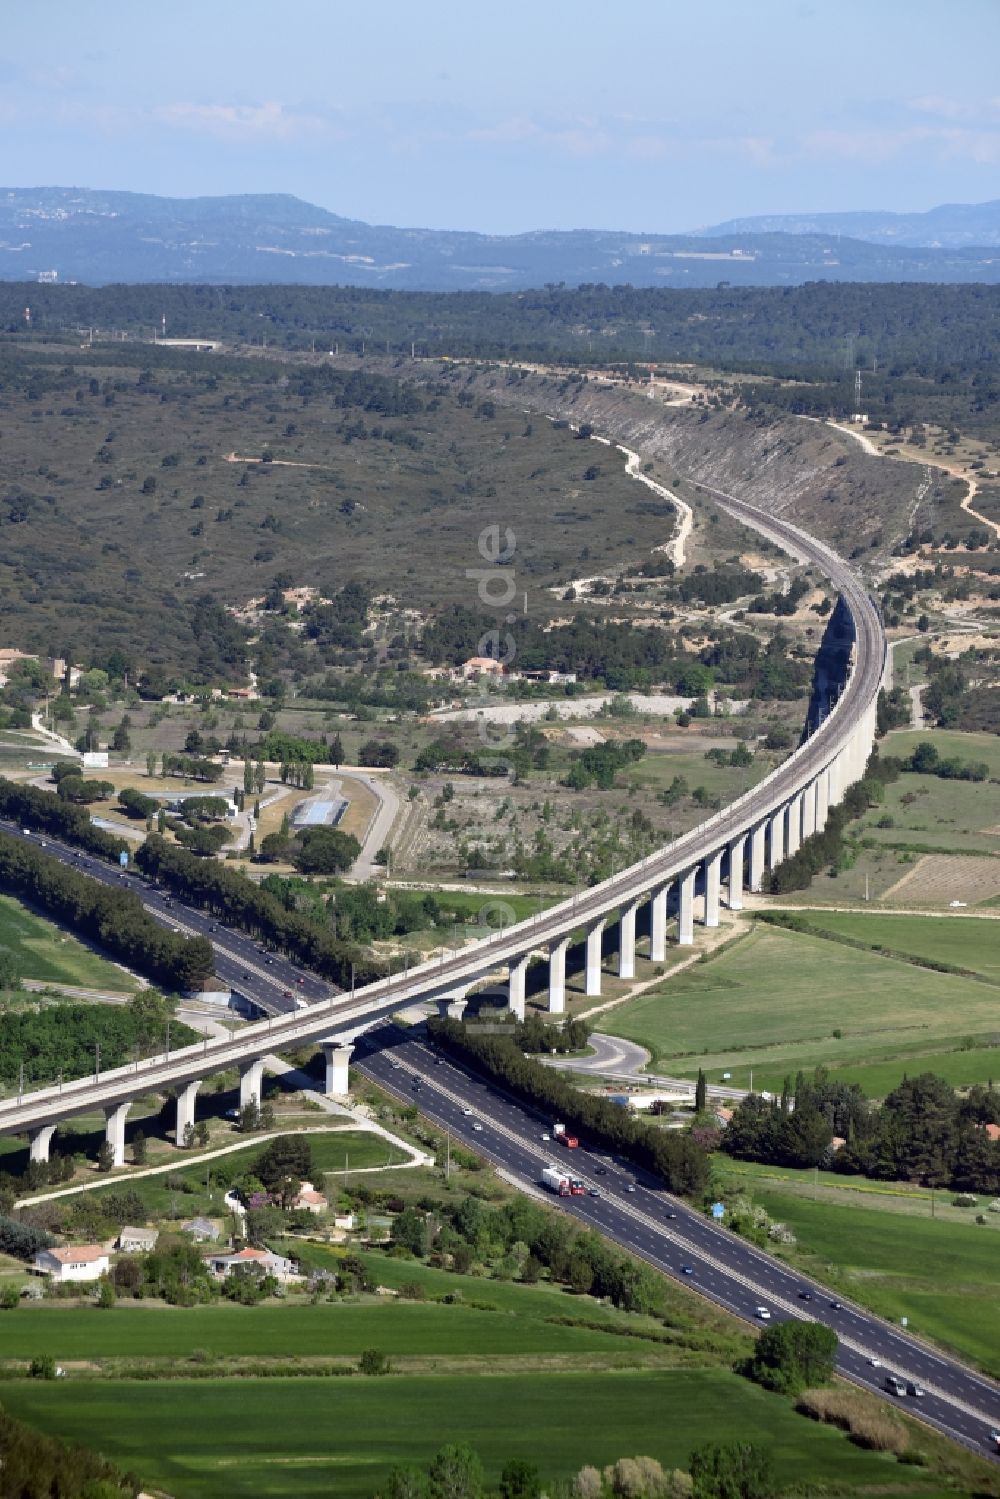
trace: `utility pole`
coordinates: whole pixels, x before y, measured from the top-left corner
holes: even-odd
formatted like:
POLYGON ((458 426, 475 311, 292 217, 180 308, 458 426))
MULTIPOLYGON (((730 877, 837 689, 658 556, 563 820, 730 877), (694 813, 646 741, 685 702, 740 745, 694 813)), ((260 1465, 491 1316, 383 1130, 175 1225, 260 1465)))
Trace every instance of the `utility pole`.
POLYGON ((95 1042, 95 1082, 99 1081, 100 1055, 100 1044, 95 1042))

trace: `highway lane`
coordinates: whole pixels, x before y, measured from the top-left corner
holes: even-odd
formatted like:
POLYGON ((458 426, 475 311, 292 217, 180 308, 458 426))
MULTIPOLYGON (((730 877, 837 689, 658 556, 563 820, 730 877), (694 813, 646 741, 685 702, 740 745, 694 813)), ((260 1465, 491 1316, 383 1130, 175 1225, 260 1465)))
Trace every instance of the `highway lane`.
POLYGON ((1000 1428, 1000 1386, 722 1229, 668 1193, 649 1176, 585 1144, 571 1152, 543 1138, 551 1123, 430 1049, 421 1033, 385 1026, 362 1039, 354 1061, 364 1073, 397 1096, 417 1105, 424 1115, 463 1144, 492 1160, 521 1184, 655 1266, 658 1270, 760 1328, 756 1307, 766 1306, 774 1322, 794 1317, 823 1321, 839 1334, 839 1371, 858 1385, 891 1401, 983 1456, 998 1456, 989 1432, 1000 1428), (538 1186, 542 1167, 552 1161, 584 1180, 588 1196, 555 1199, 538 1186), (924 1388, 923 1398, 889 1396, 884 1385, 887 1375, 896 1375, 924 1388))

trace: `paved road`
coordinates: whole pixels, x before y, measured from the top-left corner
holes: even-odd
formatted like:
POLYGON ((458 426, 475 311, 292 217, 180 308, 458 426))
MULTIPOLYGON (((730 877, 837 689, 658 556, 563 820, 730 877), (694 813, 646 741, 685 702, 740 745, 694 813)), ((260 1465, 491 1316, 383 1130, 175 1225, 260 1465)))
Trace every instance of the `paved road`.
MULTIPOLYGON (((592 1055, 581 1057, 550 1057, 544 1059, 548 1065, 577 1072, 639 1076, 650 1060, 650 1053, 644 1048, 630 1041, 617 1037, 595 1032, 590 1037, 592 1055)), ((642 1081, 649 1080, 643 1074, 642 1081)))
POLYGON ((571 1153, 542 1138, 549 1124, 499 1091, 433 1053, 420 1033, 384 1026, 361 1040, 356 1060, 362 1072, 399 1097, 416 1104, 429 1120, 504 1170, 518 1184, 536 1191, 542 1167, 554 1159, 570 1166, 588 1187, 588 1196, 553 1199, 565 1211, 642 1258, 673 1279, 758 1327, 755 1308, 766 1305, 774 1321, 796 1318, 820 1321, 834 1328, 840 1341, 838 1370, 855 1383, 886 1398, 885 1380, 888 1373, 912 1380, 927 1391, 923 1399, 903 1398, 907 1410, 983 1456, 997 1456, 989 1432, 1000 1427, 1000 1386, 939 1353, 730 1234, 664 1191, 653 1178, 585 1145, 571 1153))

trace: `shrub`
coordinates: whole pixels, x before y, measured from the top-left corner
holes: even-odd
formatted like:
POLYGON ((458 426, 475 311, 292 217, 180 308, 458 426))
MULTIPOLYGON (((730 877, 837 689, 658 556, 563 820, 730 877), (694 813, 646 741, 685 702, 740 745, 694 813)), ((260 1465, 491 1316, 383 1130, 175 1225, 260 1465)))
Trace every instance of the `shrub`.
POLYGON ((797 1402, 797 1409, 802 1413, 824 1423, 834 1425, 848 1433, 855 1443, 870 1450, 892 1452, 898 1456, 907 1451, 909 1438, 905 1428, 895 1412, 878 1404, 859 1392, 837 1389, 820 1389, 803 1391, 797 1402))

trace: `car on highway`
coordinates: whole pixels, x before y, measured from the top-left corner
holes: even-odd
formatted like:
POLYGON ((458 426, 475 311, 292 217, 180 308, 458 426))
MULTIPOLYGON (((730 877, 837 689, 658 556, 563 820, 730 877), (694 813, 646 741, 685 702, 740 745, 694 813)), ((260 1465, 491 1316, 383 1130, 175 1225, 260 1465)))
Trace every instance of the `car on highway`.
POLYGON ((475 1121, 472 1126, 473 1130, 477 1132, 482 1132, 483 1126, 481 1122, 475 1121))
POLYGON ((882 1367, 881 1360, 875 1356, 870 1356, 867 1360, 870 1367, 877 1368, 882 1367))
POLYGON ((799 1299, 803 1301, 809 1302, 813 1300, 813 1293, 806 1288, 801 1288, 798 1293, 799 1299))
POLYGON ((760 1305, 755 1308, 755 1315, 759 1320, 766 1321, 771 1320, 771 1312, 766 1306, 760 1305))
POLYGON ((691 1277, 694 1273, 693 1267, 689 1265, 682 1265, 681 1269, 683 1274, 691 1277))
POLYGON ((839 1311, 843 1310, 843 1304, 838 1300, 831 1300, 829 1304, 830 1310, 839 1311))
POLYGON ((402 1063, 397 1059, 391 1059, 390 1062, 390 1067, 394 1070, 398 1070, 402 1067, 402 1063))
POLYGON ((917 1382, 908 1380, 906 1388, 907 1395, 916 1398, 925 1398, 927 1391, 917 1382))
POLYGON ((599 1198, 601 1194, 597 1188, 593 1187, 589 1189, 589 1196, 592 1198, 599 1198))
POLYGON ((471 1108, 463 1108, 462 1112, 464 1117, 471 1117, 473 1112, 471 1108))
POLYGON ((549 1142, 551 1139, 551 1135, 547 1132, 543 1132, 541 1138, 543 1142, 549 1142))
POLYGON ((667 1220, 673 1220, 677 1219, 678 1215, 676 1211, 671 1211, 666 1212, 665 1216, 667 1220))
POLYGON ((629 1193, 636 1193, 636 1184, 633 1182, 628 1182, 625 1189, 629 1193))
POLYGON ((594 1169, 596 1174, 601 1175, 607 1175, 607 1168, 601 1165, 597 1165, 594 1169))
POLYGON ((898 1377, 893 1375, 887 1375, 884 1382, 884 1388, 890 1393, 896 1396, 905 1396, 907 1387, 905 1381, 898 1377))
POLYGON ((292 992, 288 990, 283 990, 283 998, 289 999, 293 998, 292 992))

